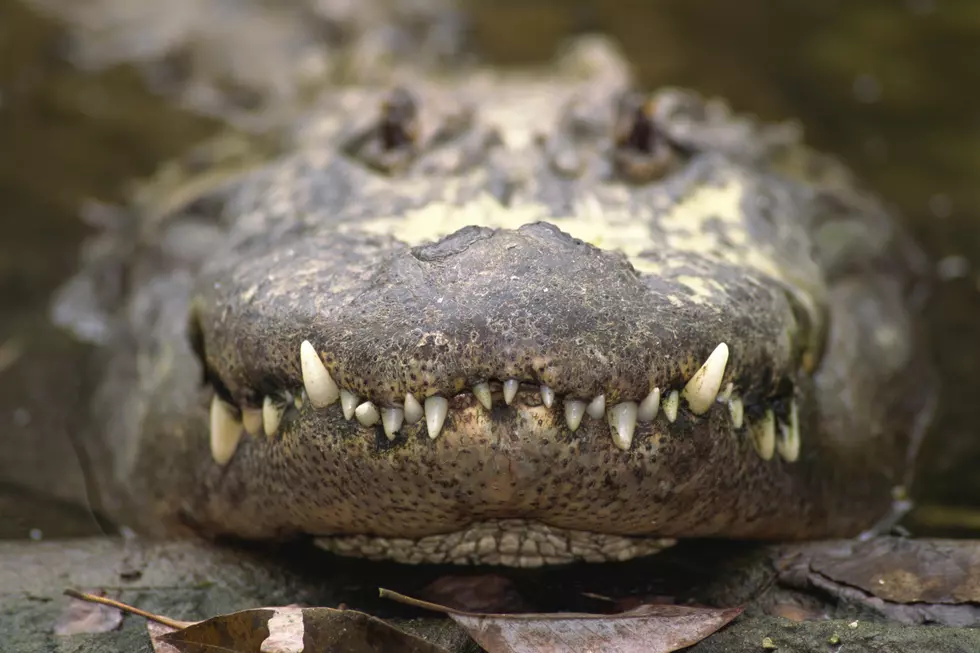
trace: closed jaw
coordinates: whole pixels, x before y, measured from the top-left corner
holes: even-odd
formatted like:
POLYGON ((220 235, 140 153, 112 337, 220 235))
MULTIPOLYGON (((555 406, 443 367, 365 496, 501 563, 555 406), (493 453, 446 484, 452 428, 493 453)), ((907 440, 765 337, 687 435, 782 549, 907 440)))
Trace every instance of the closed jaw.
MULTIPOLYGON (((589 398, 566 397, 559 402, 555 390, 545 383, 537 386, 541 404, 547 408, 562 411, 569 431, 574 433, 586 418, 607 421, 612 445, 625 452, 632 450, 637 424, 652 423, 660 416, 669 425, 678 419, 683 400, 693 418, 704 416, 716 405, 726 412, 732 428, 741 432, 744 427, 752 449, 764 460, 771 460, 776 452, 787 462, 799 460, 801 441, 797 402, 792 399, 785 422, 767 407, 754 422, 747 423, 744 403, 733 381, 724 383, 730 352, 728 345, 720 342, 692 377, 679 390, 654 387, 638 401, 618 401, 608 408, 605 392, 589 398)), ((309 340, 304 340, 298 349, 303 383, 303 390, 285 391, 279 396, 266 395, 260 408, 246 407, 239 410, 216 396, 211 407, 211 445, 213 458, 222 466, 231 459, 243 434, 273 436, 279 431, 287 408, 294 402, 299 409, 305 397, 315 410, 338 410, 332 406, 338 403, 344 419, 370 429, 380 424, 387 439, 395 442, 404 423, 415 424, 424 418, 428 437, 434 440, 440 436, 450 415, 450 401, 437 394, 426 397, 422 403, 410 392, 401 405, 392 405, 363 399, 353 392, 340 387, 309 340)), ((517 378, 508 378, 502 382, 478 381, 470 386, 472 395, 484 410, 492 411, 494 393, 498 392, 508 406, 531 390, 517 378)))

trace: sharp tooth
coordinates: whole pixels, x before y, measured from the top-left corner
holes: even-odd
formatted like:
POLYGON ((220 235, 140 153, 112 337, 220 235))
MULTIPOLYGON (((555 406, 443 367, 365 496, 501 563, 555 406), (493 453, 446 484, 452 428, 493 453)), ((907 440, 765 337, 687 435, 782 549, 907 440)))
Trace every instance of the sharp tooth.
POLYGON ((692 412, 699 415, 705 413, 715 400, 719 392, 729 356, 729 350, 727 344, 723 342, 718 345, 705 362, 685 386, 682 393, 692 412))
POLYGON ((728 382, 725 387, 718 395, 716 399, 718 402, 723 403, 728 402, 732 396, 734 390, 734 386, 733 382, 728 382))
POLYGON ((346 390, 340 390, 340 398, 343 414, 345 419, 349 420, 353 418, 356 409, 359 403, 359 398, 352 393, 346 390))
POLYGON ((442 397, 436 396, 432 396, 425 399, 425 412, 426 422, 429 436, 432 440, 438 437, 448 414, 448 400, 442 397))
POLYGON ((728 406, 732 421, 733 427, 737 429, 742 428, 744 421, 744 405, 742 400, 738 397, 733 397, 728 400, 728 406))
POLYGON ((519 387, 519 381, 516 379, 507 379, 503 385, 503 392, 504 400, 507 405, 510 405, 514 398, 519 387))
POLYGON ((210 411, 210 447, 213 459, 219 465, 225 465, 233 456, 241 439, 242 425, 235 416, 231 407, 216 395, 212 399, 210 411))
POLYGON ((545 385, 541 385, 540 392, 543 404, 548 408, 551 408, 554 402, 555 394, 553 390, 549 387, 545 385))
POLYGON ((358 421, 364 426, 369 427, 378 423, 380 416, 378 409, 372 402, 366 401, 355 408, 355 415, 358 421))
POLYGON ((799 428, 798 411, 796 401, 792 400, 790 408, 789 424, 780 424, 780 437, 775 444, 776 449, 782 458, 788 462, 793 462, 798 461, 801 441, 799 428))
POLYGON ((570 430, 574 432, 580 425, 586 410, 586 406, 585 402, 576 400, 565 400, 564 404, 565 408, 565 416, 567 424, 570 430))
POLYGON ((385 433, 389 440, 394 440, 397 432, 401 428, 404 417, 404 411, 396 407, 387 407, 382 409, 381 417, 383 426, 385 433))
POLYGON ((679 394, 677 390, 671 391, 663 402, 663 407, 664 413, 669 422, 673 423, 676 420, 679 406, 679 394))
POLYGON ((472 388, 473 393, 481 404, 489 411, 492 407, 492 396, 489 384, 485 382, 481 382, 474 385, 472 388))
POLYGON ((335 402, 339 396, 339 389, 324 365, 315 349, 309 341, 304 340, 300 347, 301 368, 304 386, 312 404, 316 408, 323 408, 335 402))
POLYGON ((772 410, 767 410, 763 418, 760 422, 750 426, 750 434, 754 447, 758 454, 762 459, 767 461, 771 459, 773 455, 775 446, 775 418, 772 410))
POLYGON ((605 398, 604 394, 600 394, 593 399, 586 407, 586 411, 589 416, 595 419, 601 419, 605 412, 605 398))
POLYGON ((608 416, 613 442, 619 448, 625 451, 630 449, 637 421, 638 408, 636 402, 622 402, 611 407, 608 416))
POLYGON ((242 419, 245 430, 252 436, 257 436, 263 433, 263 413, 261 408, 244 408, 242 411, 242 419))
POLYGON ((277 404, 271 396, 264 396, 262 412, 264 430, 267 436, 273 436, 277 431, 280 424, 283 412, 283 407, 277 404))
POLYGON ((424 409, 412 393, 407 393, 404 404, 404 414, 407 421, 412 424, 417 423, 424 415, 424 409))
POLYGON ((654 388, 639 405, 637 413, 637 419, 642 422, 650 422, 655 418, 659 410, 659 406, 661 397, 661 393, 659 388, 654 388))

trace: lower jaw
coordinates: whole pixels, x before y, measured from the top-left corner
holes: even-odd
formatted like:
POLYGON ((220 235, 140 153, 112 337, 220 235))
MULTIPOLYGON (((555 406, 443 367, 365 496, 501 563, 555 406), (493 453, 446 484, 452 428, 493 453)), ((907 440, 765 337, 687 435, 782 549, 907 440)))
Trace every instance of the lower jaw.
POLYGON ((623 561, 657 553, 675 544, 674 539, 623 536, 557 528, 535 521, 514 519, 481 521, 459 531, 414 539, 356 535, 321 537, 315 539, 317 546, 334 554, 410 564, 493 565, 528 568, 584 562, 594 563, 623 561))

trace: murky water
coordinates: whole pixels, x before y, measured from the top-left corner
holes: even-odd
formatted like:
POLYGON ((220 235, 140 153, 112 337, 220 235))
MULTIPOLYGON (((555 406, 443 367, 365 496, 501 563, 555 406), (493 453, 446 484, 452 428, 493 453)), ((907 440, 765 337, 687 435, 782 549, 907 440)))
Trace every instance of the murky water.
MULTIPOLYGON (((772 119, 800 118, 812 142, 845 158, 873 188, 894 202, 936 262, 938 279, 931 334, 942 369, 944 388, 938 421, 923 453, 920 498, 925 503, 980 507, 980 401, 980 210, 980 66, 980 3, 934 0, 842 2, 744 0, 736 4, 704 0, 486 1, 473 2, 475 43, 483 55, 503 64, 546 60, 569 34, 597 28, 619 38, 646 86, 677 84, 728 97, 736 108, 772 119)), ((183 151, 220 127, 219 115, 243 117, 266 97, 289 102, 307 75, 319 74, 318 39, 332 39, 311 29, 301 13, 278 10, 272 19, 236 13, 227 20, 194 21, 194 3, 179 2, 157 17, 124 10, 80 41, 66 38, 70 31, 53 16, 74 17, 59 0, 5 1, 0 7, 0 263, 0 479, 40 486, 57 498, 84 496, 86 489, 73 439, 75 407, 84 406, 86 351, 49 326, 44 315, 48 295, 76 264, 78 243, 87 229, 78 217, 88 201, 122 199, 127 181, 150 173, 158 163, 183 151), (295 77, 277 79, 275 67, 243 66, 234 56, 247 34, 272 52, 291 42, 295 77), (194 66, 235 80, 213 88, 185 77, 194 66), (43 362, 72 360, 76 376, 43 362), (304 24, 301 37, 292 38, 290 28, 304 24), (195 38, 182 40, 193 24, 195 38), (139 56, 138 67, 124 63, 139 56)), ((104 13, 140 6, 136 0, 87 2, 89 28, 104 13)), ((0 520, 18 504, 0 501, 0 520)), ((76 533, 77 522, 65 517, 66 532, 76 533)))

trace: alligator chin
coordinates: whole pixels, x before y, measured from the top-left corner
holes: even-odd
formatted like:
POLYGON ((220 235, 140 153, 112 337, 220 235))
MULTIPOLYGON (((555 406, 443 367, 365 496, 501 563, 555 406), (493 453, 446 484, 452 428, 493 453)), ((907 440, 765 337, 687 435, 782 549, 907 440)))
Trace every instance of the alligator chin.
POLYGON ((704 536, 796 538, 848 535, 868 526, 887 509, 916 437, 912 424, 927 402, 910 298, 916 282, 916 254, 875 200, 855 190, 838 165, 812 154, 785 130, 751 125, 677 90, 641 96, 503 79, 479 105, 490 121, 400 92, 381 102, 369 92, 340 97, 330 120, 295 154, 247 176, 224 195, 225 241, 199 268, 190 298, 190 338, 206 382, 177 430, 191 467, 178 501, 182 518, 203 531, 258 538, 311 533, 332 551, 403 560, 534 564, 627 558, 657 550, 670 538, 704 536), (443 116, 427 132, 426 115, 443 116))

